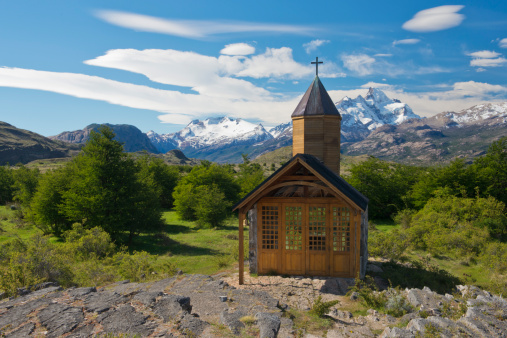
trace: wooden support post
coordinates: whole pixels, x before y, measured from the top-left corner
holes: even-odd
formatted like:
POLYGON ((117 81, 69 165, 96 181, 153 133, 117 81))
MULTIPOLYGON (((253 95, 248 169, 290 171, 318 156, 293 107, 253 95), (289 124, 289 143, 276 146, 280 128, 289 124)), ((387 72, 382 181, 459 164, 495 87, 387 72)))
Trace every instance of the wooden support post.
POLYGON ((244 283, 244 238, 243 229, 245 217, 245 213, 242 209, 239 212, 239 264, 239 285, 243 285, 244 283))

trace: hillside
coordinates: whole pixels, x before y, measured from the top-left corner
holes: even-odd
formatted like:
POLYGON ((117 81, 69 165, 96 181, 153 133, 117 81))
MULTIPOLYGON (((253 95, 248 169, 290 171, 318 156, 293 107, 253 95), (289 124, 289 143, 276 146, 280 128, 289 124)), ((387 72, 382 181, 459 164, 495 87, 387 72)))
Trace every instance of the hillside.
POLYGON ((55 140, 52 140, 41 135, 25 130, 17 128, 5 122, 0 122, 0 165, 21 163, 25 164, 31 161, 43 159, 69 157, 78 153, 81 147, 80 145, 74 145, 55 140))
POLYGON ((490 144, 503 136, 507 136, 507 102, 500 104, 491 104, 479 105, 457 112, 444 112, 425 119, 412 119, 397 125, 385 125, 375 130, 365 139, 359 142, 342 144, 342 151, 348 155, 357 155, 366 154, 386 160, 410 164, 428 164, 436 162, 448 162, 454 158, 462 158, 471 159, 484 154, 490 144))
MULTIPOLYGON (((116 135, 115 139, 123 143, 124 148, 126 152, 147 151, 151 153, 157 153, 159 152, 151 142, 146 134, 142 133, 137 127, 125 124, 106 124, 105 125, 111 128, 116 135)), ((52 139, 62 141, 68 143, 83 144, 88 140, 90 132, 97 129, 102 125, 98 124, 92 124, 81 130, 68 131, 49 137, 52 139)))
MULTIPOLYGON (((272 164, 274 164, 277 170, 282 164, 286 162, 292 158, 292 146, 286 146, 264 154, 257 157, 252 162, 259 164, 268 170, 271 168, 272 164)), ((367 160, 369 156, 367 155, 350 156, 342 154, 340 158, 340 175, 347 175, 350 169, 353 164, 357 164, 367 160)))

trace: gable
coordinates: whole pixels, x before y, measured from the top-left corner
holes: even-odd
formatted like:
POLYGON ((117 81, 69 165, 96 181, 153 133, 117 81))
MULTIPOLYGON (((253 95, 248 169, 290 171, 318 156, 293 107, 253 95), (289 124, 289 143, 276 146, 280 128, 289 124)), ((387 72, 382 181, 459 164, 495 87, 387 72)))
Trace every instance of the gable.
POLYGON ((368 199, 365 197, 342 178, 336 174, 315 157, 307 154, 297 154, 293 158, 254 189, 233 207, 233 210, 240 209, 248 210, 260 199, 264 197, 305 197, 309 198, 318 197, 335 197, 343 199, 350 204, 364 211, 368 204, 368 199))

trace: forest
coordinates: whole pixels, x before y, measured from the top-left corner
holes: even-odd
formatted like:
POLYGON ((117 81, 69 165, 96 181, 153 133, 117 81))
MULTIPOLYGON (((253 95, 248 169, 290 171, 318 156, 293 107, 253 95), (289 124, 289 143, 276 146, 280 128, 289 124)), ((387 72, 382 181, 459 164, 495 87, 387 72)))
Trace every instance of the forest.
MULTIPOLYGON (((237 223, 230 207, 265 179, 266 167, 251 162, 245 154, 241 165, 220 165, 206 161, 194 167, 169 165, 150 154, 126 154, 110 129, 104 127, 92 135, 80 154, 57 169, 41 173, 38 169, 20 165, 0 167, 0 287, 8 295, 15 295, 17 288, 47 281, 58 282, 61 286, 84 285, 97 285, 122 278, 135 281, 171 275, 185 266, 178 266, 177 255, 161 257, 151 247, 156 240, 169 247, 178 245, 173 239, 184 227, 168 224, 166 215, 175 213, 183 224, 192 224, 193 236, 199 236, 199 231, 237 241, 233 228, 237 223), (1 240, 7 224, 34 230, 24 237, 16 236, 1 240)), ((369 248, 370 256, 392 261, 408 262, 427 270, 438 270, 448 262, 467 268, 467 273, 455 278, 480 283, 496 292, 505 293, 507 264, 507 137, 492 143, 485 155, 470 162, 458 158, 446 165, 419 167, 382 161, 373 157, 352 166, 345 179, 369 199, 369 248)), ((229 263, 217 262, 217 269, 226 267, 229 263)), ((185 257, 191 255, 182 249, 178 253, 185 257)), ((236 247, 232 247, 231 256, 234 261, 236 247)), ((198 250, 190 246, 187 251, 198 250)), ((391 277, 395 280, 396 270, 391 277)))

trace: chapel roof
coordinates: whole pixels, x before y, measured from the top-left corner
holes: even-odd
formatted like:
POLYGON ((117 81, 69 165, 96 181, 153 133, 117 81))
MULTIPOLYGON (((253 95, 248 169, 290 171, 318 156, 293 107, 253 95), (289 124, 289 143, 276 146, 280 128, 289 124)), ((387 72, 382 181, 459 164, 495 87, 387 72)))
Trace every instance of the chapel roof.
POLYGON ((362 210, 366 210, 369 200, 363 195, 333 171, 327 167, 324 163, 314 156, 309 154, 296 154, 296 155, 255 188, 235 205, 233 206, 233 210, 243 207, 249 204, 249 200, 255 200, 257 195, 265 188, 269 186, 274 181, 282 174, 297 163, 301 163, 307 167, 311 171, 315 174, 323 178, 324 182, 330 187, 340 192, 348 199, 362 210))
POLYGON ((325 88, 324 87, 318 76, 316 76, 313 82, 307 90, 291 116, 292 118, 297 117, 307 116, 326 115, 336 115, 341 117, 337 109, 325 88))

